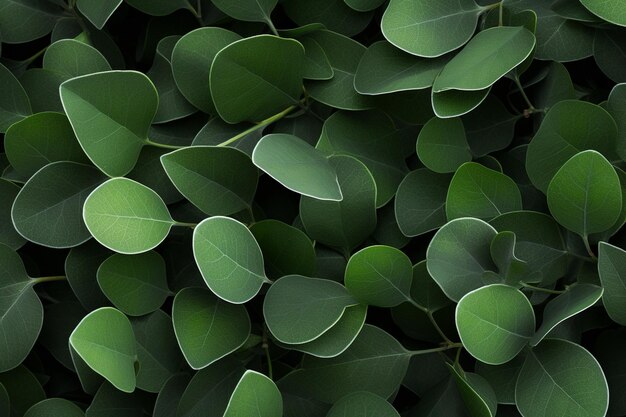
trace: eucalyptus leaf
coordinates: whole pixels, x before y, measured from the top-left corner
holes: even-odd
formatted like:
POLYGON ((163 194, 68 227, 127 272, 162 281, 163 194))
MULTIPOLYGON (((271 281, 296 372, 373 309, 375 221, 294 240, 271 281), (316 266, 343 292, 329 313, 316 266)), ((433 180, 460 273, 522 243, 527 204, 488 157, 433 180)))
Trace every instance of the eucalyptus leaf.
POLYGON ((626 26, 626 14, 619 6, 619 2, 612 0, 599 3, 588 0, 581 0, 581 3, 592 13, 609 22, 621 26, 626 26))
POLYGON ((454 172, 464 163, 472 160, 472 155, 466 139, 465 130, 462 122, 460 118, 454 118, 442 119, 435 117, 428 121, 420 131, 417 141, 417 153, 420 160, 428 169, 437 173, 447 173, 454 172))
POLYGON ((70 401, 60 398, 49 398, 39 402, 28 409, 24 415, 24 417, 53 417, 58 415, 62 415, 68 417, 84 417, 84 412, 77 405, 70 401))
POLYGON ((264 375, 257 372, 248 370, 243 375, 234 390, 230 398, 225 412, 223 417, 237 417, 243 415, 253 417, 283 417, 283 400, 280 392, 272 380, 264 375))
POLYGON ((345 396, 335 403, 327 415, 327 417, 399 417, 400 415, 385 399, 368 392, 356 392, 345 396))
MULTIPOLYGON (((0 85, 2 86, 3 92, 0 102, 0 132, 3 133, 14 123, 31 114, 32 112, 31 104, 26 92, 18 80, 4 65, 0 64, 0 85)), ((0 21, 0 32, 2 29, 2 21, 0 21)))
POLYGON ((74 39, 62 39, 55 42, 48 47, 44 55, 43 62, 43 67, 48 70, 61 74, 67 79, 83 75, 99 72, 111 70, 111 67, 105 57, 94 47, 74 39))
POLYGON ((624 281, 626 278, 626 273, 623 269, 622 259, 626 259, 626 252, 620 248, 605 242, 601 242, 598 247, 598 269, 599 275, 604 291, 602 295, 602 300, 608 314, 614 321, 621 324, 626 322, 626 318, 623 307, 626 295, 624 281))
POLYGON ((122 2, 122 0, 104 0, 100 1, 96 0, 76 0, 76 5, 78 9, 97 29, 102 29, 108 20, 122 2))

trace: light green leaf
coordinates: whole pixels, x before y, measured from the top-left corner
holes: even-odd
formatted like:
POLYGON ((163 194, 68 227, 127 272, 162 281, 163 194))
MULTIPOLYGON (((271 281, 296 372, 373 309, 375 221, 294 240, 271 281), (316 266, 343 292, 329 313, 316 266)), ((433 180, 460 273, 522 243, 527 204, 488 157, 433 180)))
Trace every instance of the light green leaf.
POLYGON ((490 28, 480 32, 453 58, 445 66, 434 82, 432 90, 436 93, 449 90, 475 91, 486 89, 526 59, 531 53, 535 45, 535 37, 529 30, 523 27, 501 27, 490 28))
POLYGON ((176 44, 172 52, 171 62, 173 76, 179 90, 188 101, 205 113, 216 114, 216 110, 211 96, 209 76, 212 64, 217 53, 226 46, 240 39, 239 35, 222 28, 214 27, 204 27, 188 32, 176 44))
POLYGON ((482 362, 493 365, 503 364, 514 358, 524 347, 532 336, 535 330, 535 318, 533 309, 527 297, 517 289, 503 284, 493 284, 471 291, 460 300, 456 308, 455 319, 460 338, 465 348, 473 356, 482 362))
POLYGON ((338 181, 343 197, 342 201, 326 201, 304 196, 300 199, 300 217, 307 234, 313 239, 327 245, 351 250, 371 235, 376 226, 376 199, 377 191, 375 182, 370 172, 362 162, 350 156, 340 155, 328 158, 336 172, 338 181))
POLYGON ((176 295, 173 306, 172 315, 176 337, 181 350, 186 360, 191 367, 196 370, 204 368, 233 352, 242 346, 248 338, 250 333, 250 319, 244 306, 227 303, 215 297, 207 290, 196 288, 185 288, 176 295))
POLYGON ((193 237, 193 252, 196 263, 207 285, 218 297, 231 303, 240 304, 251 300, 259 291, 264 282, 268 281, 265 276, 263 255, 259 246, 254 237, 247 227, 236 220, 227 217, 216 216, 203 220, 194 230, 193 237))
POLYGON ((244 0, 236 2, 233 2, 229 0, 210 0, 219 10, 237 20, 256 22, 271 22, 270 15, 279 0, 244 0))
POLYGON ((578 345, 568 341, 556 339, 547 339, 530 351, 522 368, 517 381, 515 394, 517 408, 524 417, 551 417, 559 414, 563 414, 573 417, 602 417, 606 415, 609 394, 606 379, 598 362, 587 350, 578 345))
POLYGON ((53 43, 47 48, 43 58, 43 68, 63 75, 66 79, 98 72, 107 71, 111 70, 111 67, 104 56, 94 47, 74 39, 62 39, 53 43))
POLYGON ((132 180, 124 178, 114 178, 107 181, 95 189, 86 199, 83 209, 83 218, 90 233, 102 245, 117 252, 125 254, 136 254, 148 251, 159 245, 167 236, 174 222, 171 217, 166 206, 158 195, 152 190, 132 180))
POLYGON ((491 89, 490 87, 486 89, 475 91, 449 90, 441 92, 432 92, 431 98, 432 104, 432 108, 436 116, 440 118, 447 118, 461 116, 470 112, 479 106, 487 97, 491 89))
POLYGON ((617 0, 596 1, 588 0, 580 0, 581 3, 590 11, 594 14, 611 23, 621 26, 626 26, 626 11, 622 8, 623 4, 617 0))
POLYGON ((356 300, 351 296, 343 285, 333 281, 317 278, 312 278, 296 275, 288 275, 276 281, 267 292, 263 306, 263 314, 268 328, 274 337, 283 343, 298 344, 309 342, 316 339, 333 327, 340 319, 347 307, 358 304, 356 300))
POLYGON ((284 134, 271 134, 263 137, 255 147, 252 157, 254 164, 291 191, 320 200, 341 201, 343 197, 335 169, 324 155, 304 141, 292 135, 284 134))
MULTIPOLYGON (((0 97, 0 133, 4 133, 14 123, 31 114, 32 114, 31 104, 25 90, 17 79, 4 65, 0 64, 0 83, 3 93, 0 97)), ((0 17, 0 33, 2 30, 2 22, 0 17)), ((9 13, 4 9, 2 15, 9 13)))
POLYGON ((333 406, 325 417, 401 417, 391 404, 381 397, 372 393, 366 392, 355 392, 339 399, 333 406))
POLYGON ((64 161, 70 161, 87 164, 89 161, 78 143, 66 116, 60 113, 48 112, 43 112, 29 116, 22 120, 13 124, 6 132, 4 144, 7 157, 13 168, 24 178, 29 178, 38 170, 51 162, 64 161))
POLYGON ((585 238, 590 234, 604 231, 608 229, 617 221, 622 209, 622 193, 619 178, 610 163, 598 151, 588 150, 577 154, 568 160, 559 170, 551 181, 547 191, 548 205, 553 216, 561 225, 585 238))
POLYGON ((230 215, 250 207, 257 187, 258 177, 258 171, 246 154, 234 148, 205 146, 194 146, 177 150, 161 156, 161 162, 169 178, 179 191, 191 202, 208 215, 230 215))
POLYGON ((152 312, 160 308, 169 294, 166 277, 166 266, 162 257, 154 251, 151 251, 136 255, 130 255, 114 254, 103 262, 97 270, 97 281, 103 292, 116 308, 131 316, 141 316, 152 312))
POLYGON ((61 84, 60 93, 62 104, 78 140, 87 155, 97 167, 110 176, 124 176, 134 167, 142 147, 148 143, 148 132, 158 106, 158 95, 156 89, 148 77, 137 71, 107 71, 73 78, 61 84), (117 152, 110 152, 113 148, 117 152))
POLYGON ((228 405, 223 417, 238 417, 242 416, 251 417, 283 417, 283 404, 282 395, 272 380, 264 375, 252 370, 247 370, 241 378, 229 399, 228 405))
POLYGON ((543 314, 543 321, 540 327, 530 341, 530 346, 537 346, 557 325, 571 317, 593 306, 602 296, 603 292, 603 288, 590 284, 580 283, 572 286, 564 293, 551 300, 545 307, 543 314))
POLYGON ((211 66, 209 79, 212 97, 220 117, 228 123, 237 123, 243 121, 261 121, 297 103, 302 91, 302 85, 304 62, 304 48, 298 41, 269 35, 258 35, 233 42, 218 52, 211 66))
POLYGON ((487 284, 492 283, 485 272, 497 270, 491 259, 490 248, 491 241, 497 233, 493 227, 481 220, 472 218, 459 218, 451 221, 439 229, 429 244, 426 255, 428 272, 450 299, 458 301, 466 294, 487 284))
POLYGON ((6 343, 0 344, 0 372, 6 372, 18 366, 30 352, 38 337, 43 323, 43 307, 39 298, 32 287, 34 283, 27 275, 23 262, 17 253, 3 244, 0 244, 0 336, 6 343))
POLYGON ((523 209, 520 191, 516 183, 506 175, 488 168, 478 163, 468 162, 458 168, 450 183, 446 201, 446 215, 449 220, 462 217, 475 217, 485 220, 489 220, 504 213, 523 209))
POLYGON ((49 398, 39 402, 28 409, 24 415, 24 417, 54 417, 58 416, 69 417, 84 417, 85 415, 81 408, 72 402, 62 398, 49 398))
POLYGON ((563 100, 552 106, 546 115, 539 129, 528 146, 526 160, 526 169, 529 177, 535 187, 546 193, 550 182, 556 173, 566 161, 579 152, 590 149, 597 150, 610 160, 618 159, 615 154, 617 134, 617 126, 609 113, 599 106, 587 102, 571 100, 563 100))
POLYGON ((464 126, 460 118, 454 118, 442 119, 435 117, 426 123, 420 131, 417 141, 416 150, 421 162, 429 169, 437 173, 447 173, 454 172, 464 163, 472 160, 472 155, 466 139, 464 126))
POLYGON ((134 333, 128 318, 118 310, 108 307, 103 307, 89 313, 77 326, 72 333, 69 340, 70 345, 80 357, 84 361, 96 372, 104 377, 119 390, 128 393, 133 392, 136 386, 135 367, 137 356, 134 333))
POLYGON ((404 91, 425 89, 431 87, 436 77, 450 58, 444 57, 437 59, 424 59, 409 55, 398 49, 386 41, 380 41, 372 44, 363 55, 357 68, 354 80, 354 87, 358 93, 368 95, 376 95, 404 91))
POLYGON ((65 248, 77 246, 90 239, 91 235, 82 218, 83 205, 92 191, 105 180, 105 176, 92 166, 71 162, 60 161, 49 164, 42 168, 33 175, 20 191, 16 198, 12 208, 12 220, 17 231, 25 238, 40 245, 55 248, 65 248))
POLYGON ((379 111, 357 112, 349 112, 341 111, 333 114, 325 121, 322 133, 316 147, 321 151, 330 155, 348 155, 360 160, 368 168, 376 183, 377 197, 376 207, 381 207, 390 201, 407 171, 405 160, 401 148, 401 139, 390 118, 386 115, 379 111))
POLYGON ((626 252, 618 247, 605 242, 600 242, 598 248, 598 271, 604 292, 602 296, 602 300, 608 314, 612 320, 623 325, 626 323, 626 258, 626 252))
POLYGON ((354 254, 349 260, 345 273, 345 285, 349 292, 361 303, 382 307, 394 307, 410 299, 410 292, 413 273, 411 261, 403 252, 395 248, 387 246, 369 246, 354 254))
POLYGON ((412 54, 429 58, 437 57, 454 50, 466 43, 472 36, 476 28, 479 15, 483 9, 472 0, 442 0, 435 4, 425 0, 391 0, 383 16, 381 24, 382 32, 386 39, 397 47, 412 54))
POLYGON ((408 174, 399 186, 395 199, 395 216, 401 232, 406 236, 417 236, 438 228, 446 223, 445 204, 448 189, 451 177, 447 175, 434 173, 426 168, 422 168, 408 174))
POLYGON ((108 20, 122 2, 122 0, 76 0, 76 5, 79 11, 98 29, 102 29, 108 20))

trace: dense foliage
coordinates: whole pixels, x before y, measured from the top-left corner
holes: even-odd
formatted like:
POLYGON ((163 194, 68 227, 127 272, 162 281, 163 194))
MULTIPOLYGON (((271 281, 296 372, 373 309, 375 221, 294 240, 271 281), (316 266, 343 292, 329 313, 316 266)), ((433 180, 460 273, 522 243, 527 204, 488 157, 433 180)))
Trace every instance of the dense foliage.
POLYGON ((626 76, 626 6, 619 0, 339 0, 0 0, 0 133, 0 417, 452 417, 594 417, 626 415, 626 170, 626 76))

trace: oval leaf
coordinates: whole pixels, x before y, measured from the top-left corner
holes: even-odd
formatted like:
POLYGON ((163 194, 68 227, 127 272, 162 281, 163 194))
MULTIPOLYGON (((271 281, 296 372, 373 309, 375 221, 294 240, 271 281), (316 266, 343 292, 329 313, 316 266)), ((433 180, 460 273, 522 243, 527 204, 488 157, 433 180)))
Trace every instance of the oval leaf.
POLYGON ((241 416, 252 417, 283 417, 283 404, 282 395, 272 380, 265 376, 255 371, 247 370, 241 378, 231 396, 223 417, 237 417, 241 416))

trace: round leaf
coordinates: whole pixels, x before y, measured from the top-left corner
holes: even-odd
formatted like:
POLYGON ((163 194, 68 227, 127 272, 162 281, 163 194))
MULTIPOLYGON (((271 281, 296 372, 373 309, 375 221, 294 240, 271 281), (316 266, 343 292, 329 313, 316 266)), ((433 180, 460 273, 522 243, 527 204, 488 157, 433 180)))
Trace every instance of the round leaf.
POLYGON ((28 409, 24 415, 24 417, 53 417, 57 416, 70 417, 84 417, 85 415, 83 411, 74 403, 65 399, 59 398, 49 398, 40 402, 39 402, 28 409))
MULTIPOLYGON (((31 104, 25 90, 17 79, 4 65, 0 64, 0 84, 4 92, 0 97, 0 133, 4 133, 14 123, 24 118, 32 113, 31 104)), ((5 13, 10 13, 7 9, 3 9, 5 13)), ((0 17, 0 28, 2 24, 0 17)), ((12 18, 17 18, 14 14, 12 18)))
POLYGON ((410 292, 413 273, 411 261, 401 250, 387 246, 370 246, 354 254, 348 262, 345 274, 345 284, 347 289, 360 302, 380 307, 394 307, 410 299, 410 292))
POLYGON ((130 393, 134 391, 136 385, 135 366, 137 355, 133 330, 127 317, 118 310, 108 307, 103 307, 89 313, 77 326, 72 333, 69 340, 71 346, 84 362, 96 372, 104 377, 115 387, 121 391, 130 393))
POLYGON ((91 236, 82 218, 82 208, 89 194, 106 179, 99 171, 92 166, 71 162, 54 162, 42 168, 33 175, 20 191, 16 198, 12 208, 12 217, 15 228, 26 239, 41 245, 54 248, 65 248, 77 246, 88 240, 91 236))
POLYGON ((43 67, 48 70, 61 74, 67 79, 83 75, 99 72, 111 70, 111 67, 104 56, 94 47, 74 39, 62 39, 50 45, 46 50, 43 60, 43 67))
POLYGON ((475 109, 487 98, 491 88, 490 87, 483 90, 474 91, 452 90, 448 90, 440 92, 432 92, 431 98, 432 104, 432 108, 436 116, 440 118, 450 118, 464 115, 475 109))
POLYGON ((547 191, 548 205, 553 216, 564 227, 585 237, 592 233, 602 232, 610 228, 617 221, 622 209, 622 193, 619 179, 612 165, 597 151, 589 150, 577 154, 568 160, 559 170, 551 181, 547 191))
POLYGON ((535 328, 535 318, 532 306, 526 296, 515 288, 500 284, 493 284, 472 291, 465 295, 459 302, 456 309, 456 325, 463 345, 470 354, 482 362, 494 365, 503 364, 514 358, 524 347, 533 335, 535 328))
POLYGON ((105 247, 123 254, 136 254, 148 251, 159 245, 167 236, 174 222, 161 198, 152 190, 132 180, 124 178, 115 178, 107 181, 95 189, 87 198, 84 204, 83 213, 84 221, 92 236, 105 247))
POLYGON ((357 304, 356 300, 349 294, 345 287, 336 282, 324 279, 304 277, 297 275, 288 275, 275 282, 267 292, 263 306, 263 314, 268 328, 274 337, 283 343, 294 344, 306 343, 316 339, 333 327, 340 319, 347 307, 357 304))
POLYGON ((26 240, 19 234, 15 228, 11 219, 11 209, 15 199, 20 191, 20 187, 9 181, 0 179, 0 243, 4 244, 16 250, 25 244, 26 240))
POLYGON ((264 270, 264 262, 261 250, 253 235, 246 226, 236 220, 227 217, 216 216, 203 220, 194 230, 193 237, 193 252, 196 263, 207 285, 218 297, 231 303, 240 304, 251 300, 259 291, 263 283, 267 281, 264 270))
POLYGON ((103 292, 116 308, 128 315, 135 316, 141 316, 152 312, 160 308, 169 294, 166 278, 165 262, 159 254, 153 251, 137 255, 130 255, 114 254, 103 262, 97 270, 97 280, 103 292))
POLYGON ((594 14, 611 23, 621 26, 626 26, 626 11, 623 10, 622 5, 618 0, 609 0, 600 2, 589 0, 581 0, 581 3, 590 11, 594 14))
POLYGON ((265 376, 255 371, 247 370, 241 378, 231 396, 223 417, 237 417, 241 416, 252 417, 283 417, 283 404, 282 395, 272 380, 265 376))
POLYGON ((620 248, 604 242, 600 242, 598 249, 598 271, 604 292, 602 296, 603 303, 609 316, 616 322, 622 325, 626 325, 626 252, 620 248))
POLYGON ((389 402, 377 395, 367 392, 355 392, 344 397, 336 402, 328 413, 326 417, 400 417, 400 415, 389 402))
POLYGON ((515 398, 518 410, 525 417, 548 417, 563 413, 573 417, 605 417, 608 406, 608 391, 607 382, 602 370, 596 359, 584 348, 569 341, 554 339, 547 339, 530 351, 522 368, 517 381, 515 398))
POLYGON ((148 132, 158 106, 158 95, 156 89, 148 77, 137 71, 107 71, 73 78, 61 84, 59 91, 63 107, 81 146, 92 162, 106 174, 110 176, 124 176, 134 167, 142 147, 147 143, 148 132))
POLYGON ((416 149, 421 162, 432 171, 439 173, 446 173, 455 172, 464 162, 468 162, 472 160, 472 156, 466 139, 464 126, 460 118, 454 118, 442 119, 435 117, 428 121, 420 131, 417 141, 416 149))
POLYGON ((237 123, 243 121, 261 121, 297 103, 302 90, 304 59, 304 47, 295 40, 268 35, 259 35, 233 42, 218 52, 211 66, 210 75, 211 94, 218 113, 223 120, 229 123, 237 123))
POLYGON ((215 297, 207 290, 196 288, 185 288, 175 296, 172 312, 172 317, 176 338, 186 360, 192 368, 198 370, 206 367, 238 349, 245 343, 250 334, 250 319, 244 306, 227 303, 215 297))
POLYGON ((255 147, 252 157, 254 164, 288 189, 306 196, 321 200, 341 201, 343 197, 335 170, 328 160, 322 153, 318 151, 303 140, 289 134, 271 134, 263 137, 255 147))

